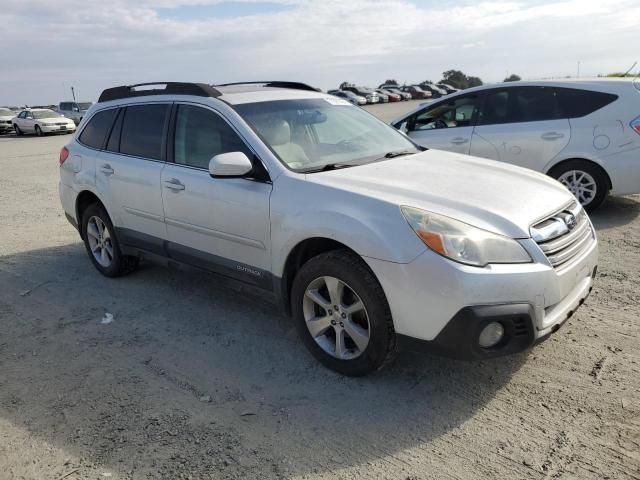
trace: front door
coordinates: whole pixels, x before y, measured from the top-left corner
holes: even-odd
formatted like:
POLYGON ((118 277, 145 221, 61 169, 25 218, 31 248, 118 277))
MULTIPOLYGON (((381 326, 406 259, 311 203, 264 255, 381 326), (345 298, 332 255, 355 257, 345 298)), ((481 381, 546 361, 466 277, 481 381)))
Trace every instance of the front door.
POLYGON ((212 178, 208 171, 209 160, 217 154, 240 151, 252 158, 253 154, 233 128, 219 115, 209 108, 187 104, 179 104, 175 116, 175 134, 169 148, 174 161, 166 165, 161 178, 165 220, 167 228, 169 254, 172 258, 266 288, 271 288, 270 267, 270 235, 269 200, 272 187, 270 182, 253 178, 212 178))
POLYGON ((410 117, 406 125, 406 131, 409 137, 419 144, 427 148, 438 149, 465 154, 469 153, 472 133, 477 111, 478 101, 478 94, 472 94, 441 101, 432 104, 410 117))

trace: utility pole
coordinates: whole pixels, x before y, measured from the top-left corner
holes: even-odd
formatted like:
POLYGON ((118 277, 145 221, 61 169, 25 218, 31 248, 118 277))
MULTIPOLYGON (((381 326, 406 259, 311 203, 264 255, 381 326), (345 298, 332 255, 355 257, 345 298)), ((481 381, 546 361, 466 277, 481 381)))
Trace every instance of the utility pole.
POLYGON ((76 100, 74 88, 75 87, 71 86, 72 97, 73 97, 74 102, 76 102, 76 100))

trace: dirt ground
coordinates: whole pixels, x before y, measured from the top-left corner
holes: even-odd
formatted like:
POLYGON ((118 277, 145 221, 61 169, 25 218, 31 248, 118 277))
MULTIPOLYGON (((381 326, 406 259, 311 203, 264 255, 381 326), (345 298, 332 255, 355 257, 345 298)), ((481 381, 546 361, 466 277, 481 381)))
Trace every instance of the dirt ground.
POLYGON ((0 137, 0 480, 8 479, 387 479, 640 479, 640 283, 640 196, 610 199, 593 217, 601 246, 600 274, 590 300, 556 334, 527 353, 489 361, 468 363, 405 351, 383 371, 363 379, 342 378, 318 365, 299 343, 287 320, 258 298, 246 298, 212 278, 147 264, 133 275, 113 280, 100 276, 89 261, 76 231, 66 222, 57 197, 57 154, 69 137, 0 137), (101 323, 107 312, 113 315, 112 323, 101 323))

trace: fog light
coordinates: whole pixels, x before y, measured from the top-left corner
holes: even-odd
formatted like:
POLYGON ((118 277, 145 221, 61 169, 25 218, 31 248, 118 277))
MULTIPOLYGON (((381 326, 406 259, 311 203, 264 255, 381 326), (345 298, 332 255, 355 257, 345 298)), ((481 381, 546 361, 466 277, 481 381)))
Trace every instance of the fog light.
POLYGON ((483 348, 488 348, 492 347, 496 345, 501 341, 504 336, 504 328, 502 324, 498 322, 490 322, 481 332, 478 341, 479 345, 483 348))

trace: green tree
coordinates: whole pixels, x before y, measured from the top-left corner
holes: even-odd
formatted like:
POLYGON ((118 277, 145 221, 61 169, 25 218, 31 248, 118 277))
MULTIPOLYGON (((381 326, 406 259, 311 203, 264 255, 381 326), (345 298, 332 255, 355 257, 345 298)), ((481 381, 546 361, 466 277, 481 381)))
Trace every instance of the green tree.
POLYGON ((510 76, 506 77, 503 81, 503 82, 507 82, 520 81, 521 79, 521 77, 515 74, 511 74, 510 76))
POLYGON ((620 78, 625 77, 635 77, 640 75, 640 72, 636 73, 625 73, 627 74, 620 72, 613 72, 615 73, 610 73, 605 76, 608 77, 616 77, 620 78))
POLYGON ((384 85, 399 85, 399 83, 394 79, 387 79, 389 80, 385 80, 384 85))
POLYGON ((483 84, 482 80, 478 77, 472 76, 468 77, 467 76, 468 87, 474 87, 483 85, 483 84))
POLYGON ((345 89, 343 88, 351 86, 353 85, 349 82, 345 81, 340 84, 339 89, 345 89))
POLYGON ((426 80, 422 82, 421 81, 420 85, 431 85, 434 83, 430 80, 426 80))
POLYGON ((478 77, 469 77, 459 70, 450 70, 443 72, 443 79, 438 83, 444 83, 460 89, 464 89, 475 86, 479 86, 483 84, 482 80, 478 77))

